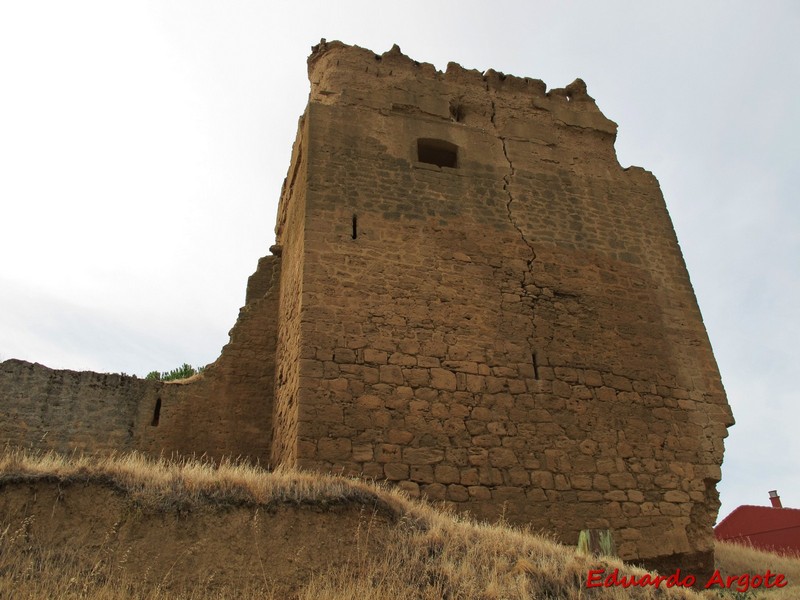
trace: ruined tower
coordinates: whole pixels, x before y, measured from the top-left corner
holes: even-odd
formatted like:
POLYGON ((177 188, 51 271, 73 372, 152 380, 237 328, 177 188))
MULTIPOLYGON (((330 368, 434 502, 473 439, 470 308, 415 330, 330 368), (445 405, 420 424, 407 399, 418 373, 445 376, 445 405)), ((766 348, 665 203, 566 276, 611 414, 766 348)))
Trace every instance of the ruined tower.
POLYGON ((392 49, 380 56, 361 48, 322 42, 309 57, 310 99, 300 127, 279 210, 277 236, 282 261, 272 462, 387 479, 414 494, 449 501, 481 518, 499 518, 555 532, 562 541, 573 544, 582 528, 613 528, 621 556, 659 567, 703 571, 710 566, 724 436, 732 418, 682 256, 656 178, 642 168, 620 168, 613 148, 617 126, 600 112, 582 80, 547 92, 542 81, 467 70, 451 63, 443 74, 392 49))
POLYGON ((138 449, 146 452, 244 456, 262 462, 390 480, 412 494, 445 501, 484 520, 498 518, 550 532, 571 545, 584 528, 612 529, 620 557, 669 571, 678 567, 700 576, 713 566, 713 534, 724 439, 732 417, 676 237, 655 177, 641 168, 621 169, 613 149, 617 126, 600 112, 581 80, 549 92, 540 80, 471 71, 451 63, 444 73, 402 55, 397 47, 381 55, 337 42, 320 43, 309 58, 310 99, 300 124, 280 202, 273 255, 263 258, 248 284, 246 302, 221 357, 196 379, 172 384, 111 375, 57 371, 15 360, 0 364, 0 396, 9 418, 0 421, 0 442, 94 451, 138 449))

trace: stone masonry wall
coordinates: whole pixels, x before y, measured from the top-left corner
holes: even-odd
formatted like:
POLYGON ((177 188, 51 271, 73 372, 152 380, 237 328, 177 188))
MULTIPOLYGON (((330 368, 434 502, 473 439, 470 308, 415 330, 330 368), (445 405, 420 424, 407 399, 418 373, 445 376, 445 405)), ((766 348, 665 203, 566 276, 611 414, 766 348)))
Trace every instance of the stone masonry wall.
POLYGON ((137 450, 156 455, 205 455, 211 458, 246 457, 267 466, 270 460, 272 411, 280 260, 276 255, 262 258, 248 285, 247 300, 231 333, 231 339, 218 360, 208 366, 203 375, 180 382, 163 382, 120 375, 50 369, 41 365, 14 360, 0 362, 0 404, 4 412, 0 424, 0 443, 33 448, 101 453, 137 450))
POLYGON ((137 447, 153 454, 207 455, 212 458, 231 457, 246 457, 265 466, 270 464, 278 304, 281 269, 281 257, 267 256, 259 260, 258 268, 248 282, 247 301, 230 333, 230 341, 216 361, 207 367, 201 376, 181 382, 166 382, 160 390, 160 412, 158 425, 153 425, 154 404, 144 406, 136 441, 137 447))
POLYGON ((303 241, 300 293, 300 373, 296 464, 306 468, 339 471, 392 480, 413 494, 447 501, 482 518, 500 517, 553 532, 572 545, 583 528, 613 528, 621 556, 664 568, 673 563, 702 574, 713 566, 711 529, 718 509, 717 490, 726 427, 733 422, 678 244, 655 177, 640 168, 621 169, 612 148, 617 126, 602 115, 581 81, 547 93, 541 81, 469 71, 451 63, 445 74, 403 56, 396 48, 381 56, 336 42, 317 46, 308 63, 312 90, 304 124, 307 191, 282 226, 282 237, 303 241), (459 148, 455 168, 419 162, 419 140, 433 139, 459 148))
POLYGON ((280 287, 277 335, 277 351, 273 434, 272 465, 296 465, 297 455, 297 431, 300 389, 299 384, 302 368, 301 318, 302 302, 302 276, 305 263, 304 249, 305 231, 305 202, 307 179, 307 161, 304 140, 306 116, 300 119, 297 138, 293 147, 291 168, 282 188, 276 225, 277 248, 283 258, 284 266, 280 287))
POLYGON ((382 55, 336 42, 317 46, 309 59, 310 100, 301 121, 279 207, 273 256, 263 257, 248 284, 245 304, 219 359, 196 378, 170 384, 117 375, 57 371, 13 359, 0 364, 0 443, 92 453, 136 449, 151 453, 247 457, 259 462, 388 479, 412 494, 443 501, 483 519, 500 518, 550 532, 572 545, 583 528, 613 529, 620 556, 669 572, 678 567, 702 577, 713 567, 713 536, 724 436, 733 419, 672 225, 655 177, 641 168, 620 168, 614 150, 616 125, 601 114, 582 81, 548 91, 542 81, 467 70, 451 63, 444 74, 406 57, 396 47, 382 55))
POLYGON ((135 449, 134 435, 142 402, 153 405, 161 383, 114 374, 103 374, 49 369, 41 365, 13 359, 0 363, 0 401, 3 417, 0 421, 0 445, 9 444, 26 448, 53 450, 61 452, 109 452, 135 449))

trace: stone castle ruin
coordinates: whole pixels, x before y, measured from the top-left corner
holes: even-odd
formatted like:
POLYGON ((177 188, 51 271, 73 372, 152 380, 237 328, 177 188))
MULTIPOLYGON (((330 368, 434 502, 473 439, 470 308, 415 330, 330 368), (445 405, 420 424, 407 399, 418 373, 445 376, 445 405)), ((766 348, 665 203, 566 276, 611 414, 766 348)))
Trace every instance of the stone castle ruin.
POLYGON ((390 480, 412 494, 447 502, 482 519, 499 519, 551 532, 572 545, 583 528, 612 529, 620 556, 657 569, 704 573, 713 566, 713 534, 724 437, 733 420, 678 243, 655 177, 641 168, 621 168, 613 150, 617 126, 600 112, 582 80, 549 92, 541 81, 467 69, 451 62, 444 73, 404 56, 397 47, 379 56, 361 48, 322 41, 309 56, 310 99, 299 128, 281 198, 272 255, 261 259, 247 286, 246 302, 219 359, 192 381, 165 383, 115 375, 58 371, 13 359, 0 365, 1 440, 21 445, 96 452, 137 449, 145 452, 244 456, 270 466, 284 465, 390 480))

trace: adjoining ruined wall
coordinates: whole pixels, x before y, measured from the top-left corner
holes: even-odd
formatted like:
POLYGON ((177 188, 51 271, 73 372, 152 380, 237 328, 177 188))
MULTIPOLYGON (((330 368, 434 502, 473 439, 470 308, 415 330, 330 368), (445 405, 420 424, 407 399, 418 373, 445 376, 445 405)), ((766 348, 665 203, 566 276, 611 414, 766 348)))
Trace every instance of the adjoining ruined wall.
POLYGON ((0 405, 3 417, 0 421, 0 444, 10 444, 27 448, 53 450, 61 452, 111 452, 135 449, 134 432, 138 423, 140 404, 154 402, 162 383, 119 375, 49 369, 41 365, 13 359, 0 363, 0 405))
POLYGON ((278 290, 280 278, 280 258, 273 256, 262 258, 248 285, 247 300, 231 333, 231 338, 217 361, 207 367, 203 375, 181 382, 163 382, 120 375, 50 369, 41 365, 14 360, 0 362, 0 402, 5 418, 0 421, 0 443, 68 452, 105 453, 136 449, 156 455, 205 455, 210 458, 245 457, 267 466, 270 459, 278 290))
POLYGON ((205 369, 202 375, 185 383, 166 382, 160 390, 160 407, 158 425, 153 426, 154 404, 143 406, 141 425, 137 430, 137 447, 153 454, 205 454, 211 458, 230 457, 246 457, 265 466, 270 464, 271 439, 278 302, 282 260, 276 256, 267 256, 259 260, 258 268, 248 282, 246 305, 241 309, 236 323, 230 334, 230 343, 224 347, 220 357, 205 369))
POLYGON ((308 61, 312 90, 303 128, 308 165, 304 207, 282 225, 286 238, 304 236, 300 308, 301 364, 296 463, 303 467, 389 479, 410 492, 449 502, 482 518, 504 518, 553 532, 572 545, 583 528, 613 528, 621 556, 662 567, 675 563, 700 574, 713 566, 711 527, 718 509, 717 490, 726 427, 733 422, 677 241, 655 177, 639 168, 621 169, 612 148, 617 126, 602 115, 580 80, 548 94, 540 81, 465 70, 452 63, 445 74, 403 56, 396 48, 380 56, 335 42, 318 46, 308 61), (418 139, 436 139, 459 147, 456 168, 418 162, 418 139))

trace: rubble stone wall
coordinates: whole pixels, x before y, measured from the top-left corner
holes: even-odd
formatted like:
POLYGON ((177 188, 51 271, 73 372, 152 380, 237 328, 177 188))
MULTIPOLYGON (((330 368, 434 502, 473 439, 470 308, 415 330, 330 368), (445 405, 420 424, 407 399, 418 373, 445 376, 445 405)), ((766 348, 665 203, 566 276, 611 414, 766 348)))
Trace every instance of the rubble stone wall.
POLYGON ((109 452, 135 449, 134 435, 141 405, 154 403, 161 383, 120 375, 50 369, 41 365, 13 359, 0 363, 0 405, 2 412, 0 423, 0 443, 38 450, 54 450, 60 452, 109 452))
POLYGON ((621 168, 613 151, 617 125, 603 116, 581 80, 549 92, 540 80, 466 70, 451 63, 444 73, 402 55, 397 47, 381 55, 336 42, 319 44, 309 58, 310 100, 300 124, 280 202, 273 255, 260 260, 227 347, 200 377, 170 384, 122 376, 52 370, 13 359, 0 365, 0 441, 27 446, 92 451, 136 449, 152 453, 247 457, 266 465, 283 465, 390 480, 412 494, 446 502, 483 519, 500 518, 550 532, 574 545, 581 529, 612 529, 620 556, 667 572, 679 567, 700 577, 713 569, 713 534, 724 437, 733 420, 672 224, 655 177, 640 167, 621 168))
POLYGON ((698 572, 710 568, 724 436, 732 418, 677 240, 655 177, 640 168, 622 169, 614 152, 616 125, 601 114, 582 81, 548 92, 540 81, 466 70, 452 63, 444 74, 395 50, 380 55, 334 42, 320 45, 308 61, 312 91, 306 115, 307 191, 303 220, 287 220, 284 231, 303 230, 300 398, 296 463, 306 468, 361 474, 393 481, 411 493, 447 501, 482 518, 499 518, 555 532, 563 542, 574 544, 581 528, 614 529, 620 556, 660 566, 673 559, 698 572), (457 148, 454 164, 429 164, 418 149, 432 139, 434 148, 457 148))
POLYGON ((268 467, 270 460, 280 259, 274 256, 263 257, 248 286, 248 302, 241 310, 230 340, 215 363, 208 366, 202 375, 178 382, 164 382, 121 375, 51 369, 15 359, 0 363, 0 403, 4 415, 0 422, 0 443, 30 448, 94 454, 136 450, 157 456, 192 455, 218 459, 222 457, 244 457, 268 467))
POLYGON ((282 272, 278 309, 277 340, 278 358, 276 362, 272 460, 273 465, 295 466, 297 459, 297 430, 301 390, 299 385, 302 372, 304 358, 302 341, 303 271, 306 263, 304 254, 308 149, 304 146, 304 135, 306 120, 305 116, 300 120, 297 138, 293 148, 291 166, 282 190, 276 225, 277 246, 285 266, 282 272))

